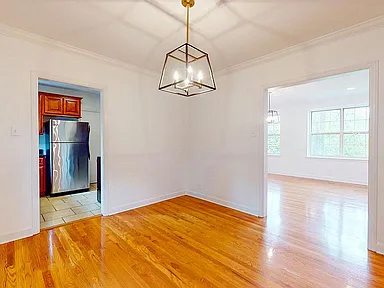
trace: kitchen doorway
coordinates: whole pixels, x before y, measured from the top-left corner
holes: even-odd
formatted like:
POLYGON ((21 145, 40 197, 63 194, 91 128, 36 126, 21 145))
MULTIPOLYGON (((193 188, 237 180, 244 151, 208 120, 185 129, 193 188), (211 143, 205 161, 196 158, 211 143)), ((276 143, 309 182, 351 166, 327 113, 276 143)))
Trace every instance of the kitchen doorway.
POLYGON ((39 217, 40 229, 46 229, 83 219, 101 215, 102 197, 101 173, 102 145, 102 128, 101 121, 102 105, 102 90, 61 82, 39 78, 37 90, 38 104, 38 122, 39 166, 38 180, 39 184, 39 217))

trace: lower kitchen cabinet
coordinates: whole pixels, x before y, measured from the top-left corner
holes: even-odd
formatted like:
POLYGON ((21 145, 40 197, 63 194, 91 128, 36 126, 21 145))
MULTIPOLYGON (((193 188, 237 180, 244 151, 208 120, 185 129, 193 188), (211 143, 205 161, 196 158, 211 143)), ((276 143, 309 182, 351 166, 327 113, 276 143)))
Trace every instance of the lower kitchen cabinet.
POLYGON ((46 157, 44 156, 40 156, 39 159, 39 173, 40 191, 40 197, 44 197, 46 194, 46 157))

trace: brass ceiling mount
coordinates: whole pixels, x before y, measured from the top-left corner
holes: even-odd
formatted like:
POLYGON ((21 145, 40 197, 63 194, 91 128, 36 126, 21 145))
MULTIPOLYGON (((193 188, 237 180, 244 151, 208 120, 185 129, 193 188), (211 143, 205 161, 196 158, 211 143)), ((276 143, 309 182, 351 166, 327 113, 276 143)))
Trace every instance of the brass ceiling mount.
POLYGON ((182 5, 185 7, 193 8, 192 7, 194 6, 195 2, 195 0, 181 0, 182 5))

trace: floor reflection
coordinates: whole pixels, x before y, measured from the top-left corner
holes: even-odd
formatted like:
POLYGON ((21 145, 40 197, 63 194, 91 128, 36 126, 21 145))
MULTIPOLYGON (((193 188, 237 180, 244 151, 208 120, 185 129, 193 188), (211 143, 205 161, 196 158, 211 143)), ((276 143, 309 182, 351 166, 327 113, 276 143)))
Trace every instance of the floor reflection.
POLYGON ((273 175, 269 175, 268 191, 268 215, 266 225, 267 231, 276 235, 281 239, 287 240, 296 235, 302 234, 309 243, 309 248, 316 249, 329 256, 333 256, 345 261, 352 262, 358 261, 360 265, 368 262, 367 240, 368 212, 368 195, 367 186, 345 184, 273 175))

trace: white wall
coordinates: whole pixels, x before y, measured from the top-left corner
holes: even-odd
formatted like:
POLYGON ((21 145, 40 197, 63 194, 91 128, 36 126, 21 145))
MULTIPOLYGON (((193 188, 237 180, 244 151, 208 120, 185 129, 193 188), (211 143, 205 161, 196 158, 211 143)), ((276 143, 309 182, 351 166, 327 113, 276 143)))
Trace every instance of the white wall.
MULTIPOLYGON (((341 159, 319 158, 307 157, 308 133, 308 122, 309 114, 311 110, 358 106, 369 106, 369 93, 363 94, 357 94, 353 93, 336 97, 327 97, 326 93, 323 97, 312 97, 309 93, 307 101, 285 101, 284 92, 278 97, 271 97, 274 109, 278 110, 281 116, 281 120, 280 124, 281 130, 280 156, 268 156, 268 169, 269 173, 301 177, 368 185, 368 160, 363 160, 341 159)), ((296 95, 301 98, 300 95, 296 95)))
MULTIPOLYGON (((85 56, 30 43, 7 35, 0 35, 0 85, 1 89, 0 124, 0 179, 2 186, 0 193, 0 219, 12 219, 12 221, 0 221, 0 243, 32 234, 32 208, 31 185, 37 178, 32 173, 32 167, 37 168, 37 156, 32 154, 31 147, 35 136, 37 144, 37 119, 35 125, 36 131, 32 131, 31 71, 37 71, 63 78, 98 84, 107 88, 103 103, 103 116, 105 172, 104 184, 110 195, 108 211, 113 213, 167 197, 186 188, 203 197, 258 215, 262 214, 261 208, 264 185, 264 113, 267 107, 263 97, 264 88, 273 87, 279 83, 295 81, 312 75, 378 60, 380 70, 384 69, 384 27, 361 34, 287 54, 278 58, 223 73, 216 74, 218 91, 189 99, 157 92, 158 77, 139 72, 135 69, 123 68, 85 56), (19 128, 20 136, 9 136, 12 124, 19 128)), ((384 248, 384 176, 384 153, 379 149, 378 159, 379 177, 378 220, 378 231, 377 244, 384 248)), ((384 143, 384 114, 380 114, 378 119, 379 125, 379 146, 384 143)), ((380 73, 380 91, 384 90, 384 73, 380 73)), ((382 100, 379 109, 384 107, 382 100)))
MULTIPOLYGON (((192 159, 190 168, 189 189, 200 193, 203 197, 216 200, 234 207, 242 207, 252 213, 263 215, 263 191, 265 187, 264 170, 264 136, 265 113, 267 105, 264 89, 322 74, 326 71, 334 71, 379 60, 379 68, 382 72, 384 68, 384 28, 378 28, 361 34, 354 31, 356 35, 349 37, 344 36, 336 41, 331 41, 311 47, 302 46, 293 53, 280 54, 280 57, 271 57, 269 61, 262 61, 233 69, 217 75, 217 84, 218 90, 214 93, 204 95, 191 99, 191 132, 192 138, 190 159, 192 159)), ((380 148, 377 157, 379 178, 378 189, 379 193, 378 202, 377 244, 384 252, 384 176, 384 150, 380 148)), ((378 119, 379 133, 378 137, 379 147, 384 146, 384 113, 380 113, 378 119)), ((384 91, 384 73, 380 73, 379 79, 380 91, 384 91)), ((380 101, 379 111, 384 111, 384 102, 380 101)))
POLYGON ((17 37, 4 35, 10 31, 0 27, 0 80, 1 94, 0 117, 0 180, 2 186, 0 193, 0 243, 27 236, 34 232, 33 223, 38 215, 33 214, 32 208, 34 201, 31 194, 32 184, 38 194, 37 173, 32 175, 32 167, 37 172, 38 162, 38 154, 34 155, 31 148, 38 141, 37 130, 33 131, 32 127, 37 128, 37 119, 32 119, 32 107, 38 103, 32 101, 31 74, 38 73, 64 79, 72 80, 76 83, 95 83, 106 88, 102 104, 103 110, 104 157, 105 170, 104 187, 109 193, 108 212, 115 213, 136 206, 168 197, 185 189, 186 145, 188 112, 186 99, 157 91, 158 75, 151 75, 132 68, 126 68, 74 52, 68 52, 45 45, 32 44, 17 37), (17 126, 21 136, 11 136, 11 125, 17 126), (34 127, 31 121, 36 121, 34 127))
POLYGON ((91 156, 90 163, 90 183, 97 183, 97 162, 96 160, 98 156, 101 156, 101 136, 100 113, 100 93, 97 93, 79 90, 75 90, 66 88, 50 86, 43 84, 39 84, 39 91, 59 94, 64 95, 68 95, 82 97, 82 112, 81 110, 82 117, 79 121, 89 122, 91 130, 90 133, 90 152, 91 156))

